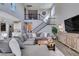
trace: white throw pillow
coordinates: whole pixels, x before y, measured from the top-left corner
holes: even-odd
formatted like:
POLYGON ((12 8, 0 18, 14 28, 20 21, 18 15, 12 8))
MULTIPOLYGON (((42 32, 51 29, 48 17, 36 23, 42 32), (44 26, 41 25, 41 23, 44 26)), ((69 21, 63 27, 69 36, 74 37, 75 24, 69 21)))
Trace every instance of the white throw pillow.
POLYGON ((32 37, 36 37, 36 33, 32 33, 32 37))
POLYGON ((20 47, 16 39, 14 38, 12 38, 9 43, 10 49, 11 47, 12 53, 13 53, 17 56, 21 56, 21 52, 20 47))
POLYGON ((47 33, 44 33, 44 37, 47 37, 47 33))
POLYGON ((3 38, 7 38, 8 36, 9 35, 5 32, 2 32, 1 35, 3 38))
POLYGON ((43 32, 44 33, 41 33, 40 37, 47 37, 47 33, 43 32))

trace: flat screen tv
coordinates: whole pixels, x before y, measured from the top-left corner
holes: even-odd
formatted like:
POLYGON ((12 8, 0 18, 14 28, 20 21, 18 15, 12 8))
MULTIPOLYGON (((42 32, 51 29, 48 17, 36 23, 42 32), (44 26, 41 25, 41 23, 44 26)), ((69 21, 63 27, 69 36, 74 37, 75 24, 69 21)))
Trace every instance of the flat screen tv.
POLYGON ((79 33, 79 15, 77 15, 68 19, 64 20, 65 25, 65 29, 67 32, 74 33, 79 33))

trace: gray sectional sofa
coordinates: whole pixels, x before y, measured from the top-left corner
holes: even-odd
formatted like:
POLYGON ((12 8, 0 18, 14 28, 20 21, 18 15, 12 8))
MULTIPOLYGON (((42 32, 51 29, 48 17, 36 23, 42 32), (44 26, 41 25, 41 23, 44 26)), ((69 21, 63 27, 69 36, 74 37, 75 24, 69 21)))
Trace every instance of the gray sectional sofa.
POLYGON ((49 33, 48 34, 44 35, 44 33, 36 33, 36 35, 34 33, 30 33, 30 34, 29 33, 26 34, 26 33, 23 33, 20 35, 19 36, 13 36, 12 38, 8 38, 1 42, 0 42, 0 56, 28 56, 28 55, 38 55, 38 56, 41 55, 42 56, 42 55, 50 55, 48 54, 48 49, 46 48, 46 46, 44 46, 40 48, 38 45, 33 45, 34 43, 35 38, 44 38, 44 37, 52 37, 52 35, 50 35, 49 33), (45 51, 45 53, 38 53, 38 51, 41 51, 42 52, 42 51, 44 52, 45 51), (34 53, 33 51, 35 51, 36 48, 36 52, 34 53), (37 54, 34 54, 37 53, 37 54), (17 47, 19 47, 17 48, 17 47), (44 49, 45 48, 45 50, 44 49), (14 50, 16 50, 14 51, 14 50), (31 50, 33 50, 31 51, 31 50), (45 51, 45 50, 47 50, 45 51), (15 42, 16 42, 16 43, 15 42), (15 51, 16 51, 16 52, 15 51), (46 51, 47 51, 47 52, 46 51))

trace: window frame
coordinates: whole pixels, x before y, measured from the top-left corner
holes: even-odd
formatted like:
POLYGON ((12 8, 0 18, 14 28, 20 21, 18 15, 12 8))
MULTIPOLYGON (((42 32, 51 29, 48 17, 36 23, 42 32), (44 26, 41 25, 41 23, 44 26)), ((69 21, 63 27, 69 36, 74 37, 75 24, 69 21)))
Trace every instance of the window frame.
POLYGON ((2 21, 0 28, 1 32, 6 31, 6 23, 3 23, 2 21), (4 28, 3 26, 4 24, 4 28))
POLYGON ((16 10, 16 3, 11 3, 10 6, 11 11, 15 12, 16 10))

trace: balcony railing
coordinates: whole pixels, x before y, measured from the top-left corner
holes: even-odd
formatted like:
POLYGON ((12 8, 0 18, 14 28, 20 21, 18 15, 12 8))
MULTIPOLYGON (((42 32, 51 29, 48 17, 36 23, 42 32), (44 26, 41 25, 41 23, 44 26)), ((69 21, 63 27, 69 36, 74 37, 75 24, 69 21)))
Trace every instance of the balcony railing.
POLYGON ((45 17, 39 14, 24 14, 24 20, 43 20, 44 18, 45 17))

